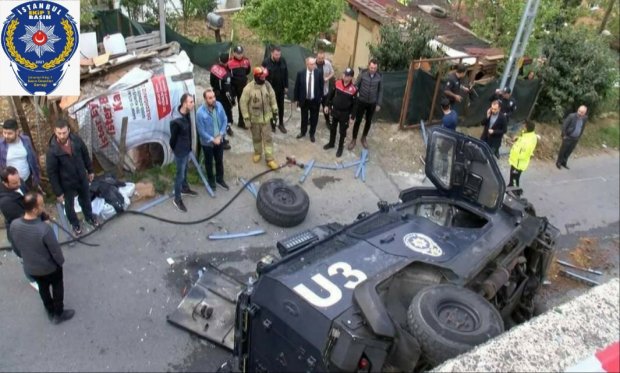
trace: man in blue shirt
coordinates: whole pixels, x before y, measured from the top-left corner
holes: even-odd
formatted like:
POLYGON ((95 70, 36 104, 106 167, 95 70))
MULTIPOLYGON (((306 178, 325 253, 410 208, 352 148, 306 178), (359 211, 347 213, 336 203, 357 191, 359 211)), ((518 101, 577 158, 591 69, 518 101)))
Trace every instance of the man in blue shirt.
POLYGON ((224 180, 223 155, 223 144, 226 133, 227 122, 227 118, 222 104, 217 101, 213 89, 208 89, 202 94, 206 102, 198 108, 197 117, 197 130, 202 148, 205 155, 205 166, 209 185, 214 191, 216 188, 215 182, 226 190, 230 189, 224 180), (215 178, 213 172, 213 164, 215 160, 215 178))
POLYGON ((444 97, 441 102, 441 106, 443 113, 442 123, 442 127, 448 129, 452 130, 456 130, 457 125, 458 121, 458 117, 457 112, 451 109, 450 101, 444 97))

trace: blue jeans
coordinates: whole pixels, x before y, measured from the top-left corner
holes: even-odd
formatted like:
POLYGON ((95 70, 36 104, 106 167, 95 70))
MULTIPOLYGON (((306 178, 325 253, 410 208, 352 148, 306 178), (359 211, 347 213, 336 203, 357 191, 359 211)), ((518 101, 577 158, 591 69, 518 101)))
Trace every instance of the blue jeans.
POLYGON ((187 181, 187 169, 189 157, 189 154, 180 157, 175 155, 176 171, 175 181, 174 188, 174 193, 175 199, 181 199, 181 191, 189 188, 187 181))

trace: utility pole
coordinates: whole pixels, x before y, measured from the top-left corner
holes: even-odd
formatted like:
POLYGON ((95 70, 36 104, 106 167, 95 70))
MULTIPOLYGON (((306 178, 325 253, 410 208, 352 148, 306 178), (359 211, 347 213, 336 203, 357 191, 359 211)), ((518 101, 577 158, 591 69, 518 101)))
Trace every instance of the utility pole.
POLYGON ((541 0, 528 0, 523 13, 511 50, 508 62, 503 73, 500 85, 500 89, 507 86, 509 76, 511 79, 508 87, 512 90, 515 84, 527 43, 533 29, 537 12, 541 0))
POLYGON ((602 21, 600 25, 598 30, 598 34, 602 33, 604 31, 609 18, 612 10, 617 0, 609 0, 605 10, 605 13, 602 21))
POLYGON ((159 20, 161 45, 165 45, 166 43, 166 32, 165 27, 166 23, 165 0, 160 0, 158 1, 159 13, 159 20))

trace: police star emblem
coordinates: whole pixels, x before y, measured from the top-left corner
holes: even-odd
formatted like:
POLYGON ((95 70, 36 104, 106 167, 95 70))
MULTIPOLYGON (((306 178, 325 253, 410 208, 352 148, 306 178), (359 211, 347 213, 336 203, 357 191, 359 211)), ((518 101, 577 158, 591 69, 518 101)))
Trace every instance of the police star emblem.
MULTIPOLYGON (((78 48, 79 36, 78 26, 67 8, 54 1, 30 1, 20 3, 11 9, 2 27, 1 41, 3 49, 20 86, 31 95, 48 95, 55 91, 60 85, 71 63, 72 58, 78 48)), ((11 5, 16 3, 10 0, 11 5)))

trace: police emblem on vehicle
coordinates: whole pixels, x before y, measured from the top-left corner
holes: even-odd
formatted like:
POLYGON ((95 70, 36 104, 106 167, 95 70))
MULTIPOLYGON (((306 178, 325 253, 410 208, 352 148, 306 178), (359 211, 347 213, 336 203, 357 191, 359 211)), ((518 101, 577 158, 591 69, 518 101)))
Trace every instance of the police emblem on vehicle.
POLYGON ((423 234, 419 233, 409 233, 403 237, 403 241, 406 246, 410 249, 416 252, 434 257, 439 257, 443 255, 443 250, 436 244, 434 240, 427 236, 423 234))
POLYGON ((49 94, 56 90, 65 76, 70 60, 78 48, 79 38, 79 29, 74 19, 67 8, 55 2, 49 1, 28 1, 13 8, 4 22, 2 29, 1 39, 3 50, 8 58, 12 69, 20 85, 31 95, 49 94))

